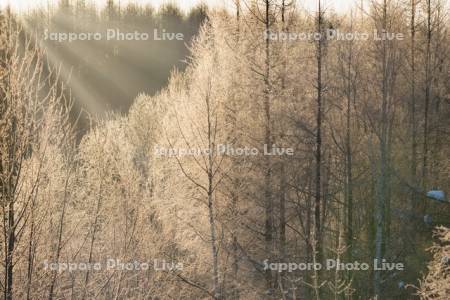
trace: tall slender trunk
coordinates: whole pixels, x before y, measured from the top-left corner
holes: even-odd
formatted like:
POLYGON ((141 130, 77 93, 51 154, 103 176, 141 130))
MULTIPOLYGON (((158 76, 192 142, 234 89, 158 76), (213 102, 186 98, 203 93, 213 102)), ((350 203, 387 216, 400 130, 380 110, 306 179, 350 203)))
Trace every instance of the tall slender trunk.
MULTIPOLYGON (((347 241, 348 261, 352 261, 353 241, 353 184, 352 165, 351 126, 351 96, 349 90, 347 98, 346 127, 346 183, 345 187, 346 193, 346 211, 347 235, 346 237, 347 241)), ((351 61, 351 58, 350 58, 348 75, 350 75, 351 61)), ((348 89, 350 89, 350 82, 349 83, 348 89)), ((352 55, 350 52, 350 57, 352 55)))
MULTIPOLYGON (((371 257, 375 257, 375 249, 374 245, 376 244, 376 220, 375 216, 377 199, 376 197, 370 197, 368 202, 367 215, 369 218, 369 225, 367 228, 367 236, 369 249, 367 250, 371 257)), ((376 195, 377 189, 376 187, 378 178, 377 173, 378 169, 376 159, 375 146, 372 139, 372 136, 369 136, 368 140, 367 149, 370 165, 370 195, 375 195, 376 195)), ((375 272, 373 269, 370 273, 370 278, 371 282, 375 282, 375 272)), ((365 295, 372 295, 373 288, 365 295)), ((372 284, 372 288, 375 287, 372 284)))
MULTIPOLYGON (((313 185, 314 185, 312 173, 313 173, 311 165, 307 167, 308 172, 308 177, 307 190, 312 192, 306 194, 306 211, 305 238, 306 252, 306 262, 311 263, 313 260, 313 252, 314 248, 312 243, 313 243, 312 233, 313 221, 313 215, 312 217, 313 209, 313 185)), ((304 290, 305 299, 311 299, 311 291, 309 287, 306 287, 304 290)), ((311 283, 311 272, 306 271, 304 277, 311 283)), ((296 183, 299 185, 301 183, 296 183)))
MULTIPOLYGON (((377 198, 375 210, 376 225, 375 248, 375 259, 377 262, 381 262, 383 256, 383 252, 385 240, 384 234, 385 226, 385 216, 386 194, 387 184, 386 180, 388 169, 387 162, 388 156, 387 152, 388 118, 388 78, 387 73, 388 69, 387 62, 387 43, 384 39, 382 42, 382 97, 381 118, 380 123, 381 129, 379 145, 380 155, 380 169, 377 182, 377 187, 376 196, 377 198)), ((376 270, 374 276, 374 292, 377 299, 382 299, 381 276, 381 270, 376 270)), ((383 5, 382 28, 387 32, 387 2, 384 0, 383 5)))
MULTIPOLYGON (((68 188, 69 178, 70 174, 68 173, 65 181, 64 196, 62 206, 61 217, 60 215, 58 230, 58 238, 56 248, 55 263, 59 263, 60 255, 62 247, 63 226, 65 218, 68 195, 68 188)), ((54 295, 54 289, 56 285, 57 273, 57 271, 54 271, 51 282, 50 286, 48 300, 52 300, 54 295)))
POLYGON ((431 18, 431 0, 426 0, 427 8, 427 26, 426 51, 425 74, 425 92, 424 115, 423 143, 422 185, 422 189, 426 189, 427 182, 428 162, 428 157, 429 147, 428 143, 429 127, 429 110, 431 91, 431 41, 432 37, 431 18))
MULTIPOLYGON (((279 260, 284 263, 286 260, 286 175, 285 164, 284 160, 281 160, 280 177, 279 208, 279 248, 279 260)), ((284 97, 285 94, 286 85, 287 63, 288 56, 287 53, 287 44, 288 43, 284 42, 283 47, 283 56, 281 80, 281 88, 284 97)), ((281 13, 282 30, 287 33, 289 29, 286 22, 286 0, 282 0, 281 13)), ((285 275, 283 272, 279 274, 280 280, 281 292, 284 296, 284 291, 286 287, 285 275)))
MULTIPOLYGON (((346 227, 346 235, 347 257, 348 261, 352 261, 353 243, 353 185, 352 162, 352 141, 351 137, 352 133, 351 126, 352 104, 352 100, 355 96, 353 90, 352 82, 353 50, 353 43, 350 42, 347 65, 347 74, 346 97, 347 102, 346 105, 346 126, 345 149, 345 165, 346 169, 345 184, 345 211, 346 221, 345 219, 346 227)), ((350 32, 353 32, 353 14, 352 16, 350 32)))
POLYGON ((27 300, 31 299, 32 276, 33 274, 34 267, 35 247, 36 249, 35 242, 35 225, 36 227, 35 220, 35 214, 34 216, 36 202, 36 198, 37 197, 33 196, 32 204, 30 210, 31 210, 30 225, 30 232, 28 244, 28 248, 27 269, 27 279, 26 298, 27 300))
MULTIPOLYGON (((323 14, 321 0, 318 0, 318 10, 316 22, 316 32, 321 35, 316 44, 316 65, 317 69, 316 88, 317 95, 316 104, 316 123, 315 158, 315 181, 314 204, 314 221, 313 262, 321 264, 323 259, 322 234, 322 202, 322 175, 321 171, 322 167, 322 133, 323 111, 323 83, 322 79, 323 57, 323 21, 323 14)), ((321 299, 321 294, 320 284, 321 276, 321 271, 314 271, 314 291, 316 299, 321 299)))
POLYGON ((348 256, 349 261, 352 261, 353 245, 353 185, 352 162, 352 152, 351 129, 351 110, 350 97, 347 100, 347 106, 346 143, 346 188, 345 186, 346 192, 347 220, 347 250, 348 256))
MULTIPOLYGON (((265 163, 265 169, 264 180, 265 190, 264 194, 265 202, 265 251, 271 261, 273 258, 273 210, 272 187, 272 164, 270 156, 268 155, 264 156, 265 163)), ((263 102, 265 117, 265 136, 264 140, 266 145, 270 147, 272 143, 271 122, 271 107, 270 98, 271 88, 270 81, 271 71, 270 48, 270 42, 269 35, 266 33, 265 42, 265 67, 264 82, 265 86, 264 91, 264 104, 263 102)), ((271 270, 267 269, 265 272, 267 293, 272 296, 274 285, 271 270)), ((265 29, 268 34, 271 26, 270 21, 270 0, 265 0, 265 29)))
MULTIPOLYGON (((279 254, 279 258, 280 262, 285 263, 286 261, 286 172, 284 162, 281 162, 281 168, 280 173, 281 179, 279 199, 279 254)), ((285 277, 285 273, 280 273, 280 283, 284 291, 286 284, 285 277)))
MULTIPOLYGON (((317 43, 316 55, 317 65, 317 101, 316 124, 316 138, 315 161, 315 191, 314 218, 315 229, 314 233, 315 243, 316 261, 320 263, 322 259, 321 218, 321 186, 322 180, 321 176, 322 156, 322 119, 323 115, 322 106, 323 87, 322 76, 323 42, 321 37, 317 43)), ((323 25, 323 13, 321 5, 321 0, 319 0, 319 6, 317 22, 317 32, 321 33, 323 25)))
MULTIPOLYGON (((232 250, 232 273, 233 277, 232 288, 232 298, 238 300, 240 299, 240 291, 238 278, 239 266, 238 241, 237 230, 233 229, 231 234, 232 244, 231 246, 232 250)), ((236 171, 239 166, 239 162, 235 159, 232 159, 233 168, 231 169, 235 172, 232 176, 232 194, 231 198, 232 202, 232 209, 234 220, 239 218, 238 204, 239 198, 239 175, 236 171)), ((240 46, 239 45, 240 39, 240 0, 236 0, 236 47, 240 46)), ((233 137, 236 138, 237 119, 237 115, 236 113, 238 109, 235 97, 233 94, 232 107, 232 111, 233 137)))
MULTIPOLYGON (((416 103, 416 62, 415 53, 416 41, 415 37, 416 33, 416 0, 411 0, 411 20, 410 24, 411 44, 411 91, 410 112, 411 134, 411 162, 410 164, 411 182, 414 187, 417 187, 417 136, 416 103)), ((416 191, 412 190, 411 193, 411 202, 410 206, 412 211, 416 213, 417 207, 417 195, 416 191)))
MULTIPOLYGON (((221 294, 219 288, 219 283, 218 260, 217 245, 216 237, 215 224, 213 204, 212 185, 212 179, 209 179, 209 185, 211 188, 208 192, 208 208, 210 228, 211 240, 211 248, 213 260, 213 291, 214 299, 221 299, 221 294)), ((212 175, 208 177, 212 177, 212 175)))
POLYGON ((20 158, 17 157, 20 151, 17 144, 17 123, 18 121, 16 115, 12 119, 12 125, 9 134, 9 147, 8 152, 9 156, 8 171, 7 169, 8 175, 6 191, 7 209, 7 236, 5 262, 5 266, 6 270, 5 275, 5 300, 12 300, 13 290, 13 280, 14 256, 16 237, 16 227, 17 225, 15 219, 15 196, 18 179, 19 170, 18 161, 20 158))
MULTIPOLYGON (((5 261, 4 296, 5 300, 12 300, 13 284, 13 258, 16 238, 15 225, 14 195, 13 176, 16 169, 15 165, 16 153, 15 137, 16 125, 17 120, 13 116, 12 123, 12 128, 9 134, 9 143, 8 148, 9 160, 6 165, 5 171, 9 173, 8 179, 6 185, 2 190, 3 197, 6 202, 7 211, 5 215, 7 216, 5 232, 5 261)), ((9 90, 11 87, 11 53, 12 49, 8 47, 6 55, 6 59, 8 68, 7 78, 9 90)), ((7 39, 8 45, 11 45, 11 15, 10 8, 8 5, 7 12, 7 20, 8 24, 7 33, 7 39)))
MULTIPOLYGON (((102 178, 99 187, 99 192, 98 194, 96 208, 94 221, 92 225, 92 233, 90 243, 89 253, 88 260, 88 264, 92 263, 94 244, 95 242, 98 224, 98 220, 102 201, 102 199, 103 179, 102 181, 102 178)), ((90 277, 90 271, 89 268, 86 272, 84 283, 84 289, 82 299, 86 299, 86 297, 88 290, 88 285, 90 277)))
MULTIPOLYGON (((238 238, 236 232, 233 232, 232 237, 232 254, 233 258, 232 267, 233 280, 232 289, 232 295, 233 299, 239 300, 240 298, 240 290, 238 281, 239 265, 238 244, 238 238)), ((237 203, 237 195, 236 197, 236 201, 232 200, 235 202, 233 203, 237 203)), ((234 210, 237 211, 237 209, 234 210)), ((235 207, 237 206, 236 204, 235 207)))
POLYGON ((208 199, 208 213, 210 229, 211 245, 211 249, 213 261, 213 293, 214 299, 221 299, 221 293, 219 283, 219 269, 218 252, 215 222, 214 208, 213 197, 214 189, 213 185, 214 173, 214 157, 213 159, 215 145, 213 139, 215 135, 212 131, 212 126, 210 100, 209 96, 207 96, 206 103, 207 109, 208 143, 208 167, 207 171, 208 181, 207 195, 208 199))
POLYGON ((8 218, 7 241, 7 251, 5 259, 6 261, 6 271, 5 300, 12 300, 13 282, 13 260, 15 245, 16 238, 15 229, 15 221, 14 200, 10 198, 10 202, 8 206, 8 218))

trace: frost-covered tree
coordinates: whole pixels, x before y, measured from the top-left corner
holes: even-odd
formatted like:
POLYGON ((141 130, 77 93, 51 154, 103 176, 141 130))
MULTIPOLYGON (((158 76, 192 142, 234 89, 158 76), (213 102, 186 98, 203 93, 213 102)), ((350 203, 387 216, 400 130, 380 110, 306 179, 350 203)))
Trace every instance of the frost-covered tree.
POLYGON ((424 278, 420 281, 420 286, 418 293, 421 299, 446 299, 450 293, 450 284, 449 280, 450 270, 450 230, 445 227, 438 227, 435 231, 435 235, 437 242, 432 246, 430 250, 433 256, 427 267, 428 271, 424 278))

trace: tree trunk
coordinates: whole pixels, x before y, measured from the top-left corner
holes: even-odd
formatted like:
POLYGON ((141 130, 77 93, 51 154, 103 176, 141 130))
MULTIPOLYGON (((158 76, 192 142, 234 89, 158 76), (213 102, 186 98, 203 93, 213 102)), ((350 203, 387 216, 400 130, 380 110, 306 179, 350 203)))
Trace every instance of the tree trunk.
MULTIPOLYGON (((102 197, 103 181, 100 182, 99 190, 96 207, 95 216, 94 221, 92 227, 92 231, 93 231, 91 236, 89 252, 88 260, 88 264, 92 263, 93 252, 96 236, 98 224, 98 221, 102 199, 102 197)), ((82 300, 86 299, 86 295, 88 291, 88 285, 90 277, 90 271, 89 268, 86 272, 84 283, 84 288, 82 300)))
POLYGON ((429 147, 428 143, 429 129, 429 109, 431 93, 431 41, 432 37, 431 18, 431 0, 426 0, 427 10, 427 27, 426 50, 425 73, 425 92, 424 115, 423 143, 423 153, 422 176, 422 188, 426 189, 427 182, 428 162, 428 157, 429 147))
POLYGON ((352 55, 351 49, 349 54, 348 73, 347 100, 346 123, 346 148, 345 146, 346 154, 346 182, 345 186, 346 208, 346 214, 347 218, 346 222, 347 234, 346 238, 347 240, 347 253, 348 261, 352 261, 353 241, 353 187, 352 164, 352 151, 351 142, 352 144, 351 135, 351 113, 352 115, 351 106, 351 101, 352 97, 351 88, 351 77, 352 55))
MULTIPOLYGON (((264 182, 265 190, 264 194, 265 202, 265 251, 271 262, 273 258, 273 210, 272 187, 272 163, 269 155, 265 155, 264 159, 265 161, 265 167, 264 182)), ((269 148, 272 144, 271 121, 271 102, 270 95, 271 91, 270 80, 271 71, 270 50, 270 40, 268 35, 266 33, 265 44, 265 67, 264 82, 265 86, 264 91, 264 102, 265 124, 265 143, 269 148)), ((267 269, 265 272, 267 293, 272 296, 274 286, 271 269, 267 269)), ((268 34, 270 31, 270 0, 265 0, 265 29, 268 34)))
MULTIPOLYGON (((55 263, 59 263, 60 253, 61 253, 62 245, 63 228, 66 210, 67 199, 68 197, 68 192, 69 174, 67 174, 65 184, 64 197, 62 205, 62 209, 58 228, 58 238, 56 248, 55 263)), ((50 287, 48 299, 51 300, 53 299, 54 289, 56 284, 57 274, 58 276, 57 271, 54 271, 51 282, 50 287)))
POLYGON ((31 295, 32 278, 34 267, 35 247, 36 249, 35 242, 35 225, 36 227, 35 220, 35 214, 34 214, 36 203, 36 197, 33 197, 31 208, 31 217, 30 234, 28 244, 27 270, 27 287, 26 298, 27 300, 31 299, 30 293, 31 295))
MULTIPOLYGON (((411 180, 412 186, 417 187, 417 136, 416 103, 416 74, 415 44, 416 42, 415 37, 416 29, 415 25, 416 9, 416 0, 411 0, 411 22, 410 26, 411 38, 411 105, 410 109, 411 135, 411 164, 410 168, 411 176, 411 180)), ((417 193, 413 190, 411 193, 411 208, 413 212, 417 212, 417 193)))
MULTIPOLYGON (((322 120, 323 114, 322 109, 323 84, 322 80, 323 38, 320 38, 317 43, 316 55, 317 71, 317 101, 316 124, 316 138, 315 161, 315 185, 314 220, 315 228, 314 232, 315 246, 315 261, 321 263, 322 261, 322 244, 321 211, 321 186, 322 180, 321 176, 322 156, 322 120)), ((319 1, 319 5, 317 21, 317 32, 322 33, 323 23, 323 13, 320 0, 319 1)))
MULTIPOLYGON (((381 129, 379 145, 380 155, 380 170, 378 175, 376 197, 377 198, 376 205, 375 219, 376 224, 375 247, 375 259, 377 262, 381 262, 383 255, 383 250, 385 246, 385 239, 384 235, 385 231, 385 210, 387 191, 387 181, 386 183, 388 168, 387 164, 388 156, 387 142, 388 128, 388 95, 387 60, 387 42, 383 39, 382 44, 382 96, 381 118, 380 123, 381 129)), ((374 276, 374 292, 377 299, 382 299, 381 276, 381 271, 376 269, 374 276)), ((382 28, 387 31, 387 2, 384 0, 383 7, 382 28)))
POLYGON ((6 259, 6 277, 5 300, 12 300, 13 282, 13 259, 15 244, 15 240, 16 238, 15 233, 14 200, 9 198, 8 213, 8 224, 7 235, 8 233, 7 242, 7 251, 5 259, 6 259))
POLYGON ((206 103, 207 107, 208 145, 208 168, 207 172, 208 178, 208 187, 207 191, 208 201, 208 210, 210 230, 211 240, 211 247, 213 262, 213 293, 214 299, 221 299, 221 295, 219 283, 219 267, 218 256, 217 241, 215 223, 215 219, 213 203, 213 195, 214 189, 213 185, 214 173, 214 162, 213 158, 214 148, 215 147, 213 138, 215 136, 212 131, 211 109, 209 96, 207 96, 206 103))

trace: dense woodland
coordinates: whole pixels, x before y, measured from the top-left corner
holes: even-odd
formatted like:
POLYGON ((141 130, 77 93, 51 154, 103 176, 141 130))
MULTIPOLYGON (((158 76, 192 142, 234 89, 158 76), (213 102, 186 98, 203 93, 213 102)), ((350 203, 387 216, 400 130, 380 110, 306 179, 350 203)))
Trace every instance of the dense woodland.
MULTIPOLYGON (((120 2, 108 1, 106 7, 98 7, 93 2, 61 0, 56 4, 30 11, 26 14, 24 24, 27 32, 35 34, 44 45, 51 64, 60 68, 62 78, 71 88, 71 96, 76 102, 77 107, 86 109, 93 114, 101 114, 106 111, 127 112, 137 95, 144 93, 152 95, 166 86, 172 69, 184 70, 191 40, 206 17, 206 5, 197 5, 187 12, 182 11, 174 4, 166 4, 157 9, 149 5, 141 6, 134 4, 120 5, 120 2), (183 34, 183 40, 165 41, 155 41, 105 40, 78 40, 70 42, 59 42, 44 37, 53 33, 67 33, 106 32, 107 28, 124 32, 144 32, 152 34, 155 29, 183 34)), ((78 124, 82 135, 88 128, 89 123, 84 116, 78 124)))
MULTIPOLYGON (((5 299, 420 299, 448 299, 450 294, 450 199, 426 197, 428 190, 450 192, 450 123, 450 46, 448 4, 443 0, 373 0, 339 15, 318 0, 317 11, 304 11, 300 2, 285 0, 230 0, 230 10, 199 8, 195 14, 178 19, 195 25, 172 30, 189 30, 193 40, 185 41, 186 54, 174 40, 145 50, 147 43, 119 45, 120 58, 113 54, 100 61, 93 49, 112 49, 88 43, 57 49, 36 39, 35 29, 58 25, 58 17, 67 23, 83 2, 67 3, 66 11, 45 12, 23 19, 7 10, 1 12, 0 39, 0 228, 0 287, 5 299), (405 39, 352 39, 344 41, 326 38, 326 31, 403 33, 405 39), (369 270, 299 269, 300 264, 324 264, 329 259, 370 264, 369 270), (102 80, 95 72, 107 72, 108 68, 124 70, 108 79, 101 88, 113 93, 111 99, 90 89, 90 80, 102 80), (304 41, 271 38, 270 33, 284 33, 321 32, 320 38, 304 41), (132 264, 150 261, 150 268, 104 267, 109 259, 132 264), (373 267, 373 260, 404 264, 404 270, 378 270, 373 267), (263 155, 264 147, 293 148, 293 154, 263 155), (202 149, 200 154, 161 153, 161 149, 202 149), (152 58, 130 65, 136 51, 148 51, 152 58), (86 134, 79 136, 79 121, 85 117, 91 122, 86 134), (258 154, 240 155, 232 149, 257 148, 258 154), (102 114, 91 108, 106 100, 117 106, 103 106, 102 114), (128 109, 129 98, 138 87, 142 92, 128 109), (139 80, 129 87, 128 67, 139 80), (230 151, 222 154, 217 146, 226 144, 230 151), (70 78, 68 69, 81 69, 70 78), (186 60, 179 66, 174 57, 186 60), (166 60, 159 74, 161 59, 166 60)), ((157 12, 137 6, 121 7, 109 0, 110 15, 105 20, 135 25, 161 20, 162 9, 157 12)), ((105 12, 91 17, 98 21, 74 23, 89 26, 104 26, 105 12)))

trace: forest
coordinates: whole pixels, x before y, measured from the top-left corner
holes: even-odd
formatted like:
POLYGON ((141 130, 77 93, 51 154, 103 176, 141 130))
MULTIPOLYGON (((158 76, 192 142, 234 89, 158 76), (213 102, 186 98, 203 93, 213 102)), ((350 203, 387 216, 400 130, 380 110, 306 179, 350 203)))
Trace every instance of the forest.
POLYGON ((8 7, 0 9, 0 289, 4 299, 213 299, 217 300, 302 299, 450 299, 450 40, 449 3, 445 0, 358 0, 347 12, 335 11, 326 0, 317 0, 314 10, 305 9, 301 0, 226 0, 226 7, 208 6, 208 1, 183 12, 175 2, 158 7, 108 0, 105 7, 97 7, 95 1, 61 0, 54 5, 18 13, 8 7), (136 38, 137 34, 109 40, 104 36, 108 31, 148 33, 148 40, 136 38))

